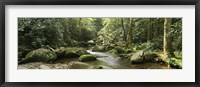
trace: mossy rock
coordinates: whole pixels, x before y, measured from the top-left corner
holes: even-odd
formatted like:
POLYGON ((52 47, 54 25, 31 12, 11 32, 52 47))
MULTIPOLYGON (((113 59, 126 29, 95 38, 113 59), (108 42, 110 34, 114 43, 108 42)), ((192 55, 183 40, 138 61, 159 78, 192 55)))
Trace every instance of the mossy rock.
POLYGON ((80 57, 81 55, 90 54, 83 48, 78 48, 75 47, 71 48, 66 48, 65 57, 71 57, 69 58, 80 57))
POLYGON ((77 62, 71 61, 73 62, 69 62, 68 65, 70 69, 86 69, 90 68, 90 65, 86 63, 82 62, 77 62))
POLYGON ((24 59, 21 59, 23 60, 18 63, 22 63, 35 62, 44 62, 48 63, 53 62, 56 58, 57 60, 57 56, 56 53, 47 49, 41 48, 39 49, 37 49, 32 51, 28 53, 24 59))
POLYGON ((97 52, 104 52, 105 51, 105 47, 103 46, 94 46, 94 49, 93 47, 92 51, 97 52))
POLYGON ((143 51, 140 51, 136 53, 131 56, 130 60, 131 64, 138 64, 143 63, 143 56, 142 58, 143 51))
POLYGON ((65 47, 61 47, 55 50, 56 55, 57 53, 58 58, 72 58, 81 57, 79 56, 86 54, 90 54, 83 48, 71 47, 63 48, 65 47))
POLYGON ((97 56, 93 55, 88 55, 90 54, 86 55, 83 55, 79 57, 79 61, 83 62, 90 61, 95 61, 97 58, 97 56))

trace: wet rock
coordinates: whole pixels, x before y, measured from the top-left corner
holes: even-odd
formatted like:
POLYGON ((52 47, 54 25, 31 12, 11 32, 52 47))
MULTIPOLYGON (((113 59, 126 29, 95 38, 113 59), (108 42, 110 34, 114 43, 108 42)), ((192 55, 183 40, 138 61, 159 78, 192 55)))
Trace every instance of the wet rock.
POLYGON ((57 57, 56 53, 47 49, 41 48, 39 49, 37 49, 32 51, 28 53, 24 59, 21 59, 23 60, 18 63, 22 64, 21 63, 36 62, 47 62, 48 63, 54 61, 57 57))
POLYGON ((41 65, 40 64, 39 69, 49 69, 51 68, 45 65, 41 65))
POLYGON ((144 51, 139 51, 135 53, 135 55, 134 53, 130 59, 132 65, 133 64, 143 63, 143 59, 142 55, 144 55, 144 51))
POLYGON ((71 62, 69 63, 68 64, 69 68, 72 69, 87 69, 91 66, 86 63, 80 62, 71 62))
POLYGON ((95 61, 97 58, 97 56, 93 55, 83 55, 79 57, 79 61, 83 62, 88 61, 95 61))

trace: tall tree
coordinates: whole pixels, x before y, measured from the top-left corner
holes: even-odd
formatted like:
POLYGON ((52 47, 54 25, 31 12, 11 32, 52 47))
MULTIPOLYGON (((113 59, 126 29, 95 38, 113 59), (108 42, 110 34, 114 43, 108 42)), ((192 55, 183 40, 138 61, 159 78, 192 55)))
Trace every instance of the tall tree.
POLYGON ((125 19, 121 18, 121 23, 123 31, 122 35, 123 33, 123 38, 125 42, 126 38, 126 37, 124 25, 124 20, 125 19))
POLYGON ((171 29, 171 23, 172 19, 170 18, 165 18, 164 21, 164 39, 163 44, 164 58, 166 59, 167 58, 174 57, 175 56, 173 52, 174 52, 173 49, 172 40, 173 36, 172 38, 172 33, 168 31, 172 30, 171 29))
POLYGON ((129 21, 129 26, 127 38, 127 45, 125 46, 129 47, 127 46, 131 46, 132 40, 132 35, 133 37, 132 31, 133 27, 132 29, 132 18, 130 18, 129 21))
POLYGON ((169 19, 165 18, 164 19, 164 31, 163 42, 163 46, 164 58, 166 59, 168 56, 167 43, 167 32, 169 28, 169 19))

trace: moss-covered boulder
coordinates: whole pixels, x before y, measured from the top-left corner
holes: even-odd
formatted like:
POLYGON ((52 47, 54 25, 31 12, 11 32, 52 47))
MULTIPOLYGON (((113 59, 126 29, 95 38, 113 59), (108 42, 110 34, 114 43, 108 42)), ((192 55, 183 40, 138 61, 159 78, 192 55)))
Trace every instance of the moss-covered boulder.
POLYGON ((88 55, 90 54, 86 55, 83 55, 79 57, 79 61, 83 62, 88 61, 95 61, 97 58, 97 56, 93 55, 88 55))
POLYGON ((149 62, 155 62, 155 59, 158 59, 159 56, 155 53, 151 52, 145 52, 142 50, 140 51, 139 51, 132 55, 131 59, 130 57, 131 64, 137 64, 149 62))
POLYGON ((86 54, 90 54, 83 48, 79 48, 73 47, 75 48, 66 48, 65 57, 73 58, 76 57, 81 57, 79 56, 86 54))
POLYGON ((39 49, 37 49, 32 51, 27 54, 25 58, 24 58, 18 63, 22 63, 35 62, 44 62, 49 63, 54 61, 57 57, 56 53, 47 49, 41 48, 39 49))
POLYGON ((94 46, 92 50, 92 51, 97 52, 104 52, 105 51, 105 47, 103 46, 94 46))
POLYGON ((131 64, 136 64, 143 63, 143 56, 141 55, 144 55, 144 51, 139 51, 137 52, 131 56, 130 60, 131 62, 131 64))
POLYGON ((63 48, 65 47, 61 47, 55 50, 56 55, 57 53, 58 58, 72 58, 81 57, 79 56, 86 54, 90 54, 83 48, 71 47, 63 48))

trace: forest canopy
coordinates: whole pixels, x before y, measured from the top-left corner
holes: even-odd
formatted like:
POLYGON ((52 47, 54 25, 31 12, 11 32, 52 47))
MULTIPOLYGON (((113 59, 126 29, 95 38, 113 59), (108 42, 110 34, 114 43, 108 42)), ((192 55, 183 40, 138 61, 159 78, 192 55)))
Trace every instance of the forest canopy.
POLYGON ((53 63, 62 57, 72 57, 72 55, 66 55, 67 51, 72 48, 78 50, 73 53, 78 55, 75 57, 80 57, 81 61, 88 61, 83 57, 87 57, 96 61, 96 57, 90 56, 91 53, 84 52, 90 49, 93 51, 109 53, 109 54, 123 58, 127 58, 129 60, 130 64, 143 63, 149 62, 149 60, 155 61, 163 64, 167 64, 172 68, 182 68, 182 18, 18 18, 18 63, 22 64, 30 62, 42 62, 53 63), (41 60, 39 53, 33 54, 38 52, 36 51, 41 51, 45 53, 52 52, 53 55, 47 54, 54 60, 47 61, 44 59, 50 59, 43 55, 41 60), (65 50, 66 52, 61 57, 59 52, 65 50), (30 55, 37 55, 34 57, 28 58, 31 56, 30 55), (84 50, 79 51, 80 49, 86 49, 84 50), (81 53, 80 55, 76 53, 81 53), (54 57, 51 56, 55 55, 54 57), (23 62, 28 61, 29 62, 23 62))

